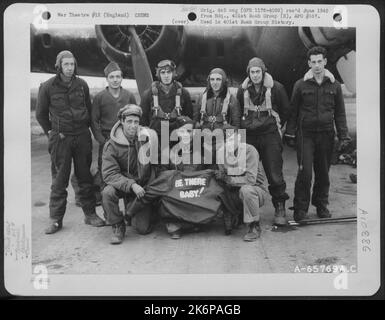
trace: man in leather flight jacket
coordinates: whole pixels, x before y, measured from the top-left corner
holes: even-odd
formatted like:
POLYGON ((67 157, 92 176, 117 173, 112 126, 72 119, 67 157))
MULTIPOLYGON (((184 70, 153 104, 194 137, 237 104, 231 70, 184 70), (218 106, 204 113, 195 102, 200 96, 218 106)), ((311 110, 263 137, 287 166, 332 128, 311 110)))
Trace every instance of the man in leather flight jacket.
POLYGON ((329 172, 335 137, 334 125, 336 127, 339 140, 343 143, 350 141, 346 121, 345 106, 340 83, 334 77, 332 73, 325 68, 327 62, 325 49, 321 47, 313 47, 308 52, 308 62, 310 69, 305 75, 303 79, 299 79, 294 86, 291 100, 292 110, 287 126, 285 138, 289 146, 297 145, 297 160, 299 165, 294 194, 294 220, 299 221, 306 217, 310 201, 310 191, 312 179, 312 171, 314 166, 315 178, 312 197, 312 203, 317 209, 317 215, 321 218, 327 218, 331 216, 327 207, 330 183, 329 172))
POLYGON ((287 224, 285 202, 289 197, 286 191, 286 183, 283 176, 283 161, 282 154, 283 148, 281 134, 281 127, 285 124, 290 107, 289 101, 284 86, 273 78, 267 71, 265 64, 262 59, 255 57, 249 61, 247 69, 247 77, 238 90, 237 97, 240 103, 242 116, 241 121, 241 128, 246 128, 246 142, 254 146, 258 150, 269 185, 269 191, 272 197, 272 202, 275 208, 274 225, 283 226, 287 224))
POLYGON ((169 126, 168 136, 172 131, 176 129, 176 119, 180 116, 187 116, 191 118, 193 117, 193 108, 191 98, 189 92, 184 88, 183 88, 181 83, 175 80, 176 74, 176 66, 174 62, 170 60, 163 60, 158 63, 156 70, 156 75, 159 81, 154 81, 149 89, 144 92, 140 107, 142 108, 143 114, 141 121, 141 125, 149 127, 157 132, 159 139, 161 136, 161 122, 168 122, 169 126))
POLYGON ((90 170, 92 159, 92 145, 91 134, 89 130, 91 104, 88 85, 85 81, 76 76, 76 59, 70 51, 62 51, 57 55, 56 62, 57 75, 44 82, 39 89, 36 112, 36 118, 48 137, 49 143, 48 147, 51 158, 51 167, 52 181, 49 206, 50 222, 44 233, 49 234, 57 232, 62 228, 62 221, 65 213, 67 201, 67 190, 71 169, 71 163, 73 160, 75 174, 78 180, 79 188, 78 194, 85 217, 85 223, 94 226, 104 226, 104 221, 97 216, 95 210, 95 198, 93 180, 90 170))

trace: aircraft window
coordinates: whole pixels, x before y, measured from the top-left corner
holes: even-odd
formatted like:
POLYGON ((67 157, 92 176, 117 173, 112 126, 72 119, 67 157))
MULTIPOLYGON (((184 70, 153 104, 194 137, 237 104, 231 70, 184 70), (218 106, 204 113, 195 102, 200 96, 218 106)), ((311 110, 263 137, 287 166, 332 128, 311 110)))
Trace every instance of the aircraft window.
POLYGON ((45 33, 42 35, 42 39, 43 45, 46 49, 47 48, 51 47, 52 43, 52 40, 50 34, 45 33))
POLYGON ((217 56, 222 57, 224 57, 224 42, 222 41, 218 41, 216 44, 216 50, 217 56))

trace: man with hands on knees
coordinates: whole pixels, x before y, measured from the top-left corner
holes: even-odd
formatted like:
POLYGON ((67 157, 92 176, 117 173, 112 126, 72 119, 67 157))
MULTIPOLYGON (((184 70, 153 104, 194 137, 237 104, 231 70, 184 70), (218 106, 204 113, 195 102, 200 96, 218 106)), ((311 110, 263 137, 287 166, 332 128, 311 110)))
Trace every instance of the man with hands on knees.
MULTIPOLYGON (((141 146, 147 142, 138 138, 145 130, 147 136, 152 137, 157 134, 153 130, 139 126, 140 119, 142 115, 142 109, 138 106, 134 104, 129 104, 120 109, 118 113, 118 121, 111 130, 110 140, 104 146, 102 162, 102 173, 103 179, 106 185, 102 192, 102 203, 107 216, 108 223, 112 225, 113 233, 111 240, 111 244, 120 244, 124 239, 126 228, 123 214, 119 209, 119 198, 125 198, 129 204, 136 198, 141 199, 145 194, 144 186, 150 181, 153 176, 153 171, 150 163, 142 162, 139 154, 141 146)), ((132 217, 131 224, 138 233, 145 234, 151 232, 152 226, 152 214, 151 210, 143 210, 132 217)))

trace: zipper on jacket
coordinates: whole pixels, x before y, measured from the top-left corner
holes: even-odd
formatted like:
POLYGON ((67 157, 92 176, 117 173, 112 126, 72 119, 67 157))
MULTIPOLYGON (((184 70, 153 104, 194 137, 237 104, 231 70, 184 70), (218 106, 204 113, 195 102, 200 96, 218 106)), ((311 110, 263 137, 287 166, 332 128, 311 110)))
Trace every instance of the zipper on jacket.
MULTIPOLYGON (((73 127, 74 119, 74 115, 71 107, 69 95, 70 88, 68 88, 66 94, 66 101, 68 105, 72 118, 71 125, 72 133, 75 134, 74 125, 73 127)), ((72 83, 71 86, 72 88, 72 83)))

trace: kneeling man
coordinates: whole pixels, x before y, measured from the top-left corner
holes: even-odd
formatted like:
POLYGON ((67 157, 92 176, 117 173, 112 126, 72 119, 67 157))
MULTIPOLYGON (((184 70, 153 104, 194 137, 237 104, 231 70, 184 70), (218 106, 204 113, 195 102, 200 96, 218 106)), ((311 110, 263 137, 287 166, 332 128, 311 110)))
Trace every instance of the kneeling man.
MULTIPOLYGON (((247 144, 241 140, 242 136, 235 127, 224 126, 226 140, 224 145, 219 150, 219 154, 224 154, 224 160, 222 164, 217 161, 219 171, 216 172, 217 179, 223 181, 228 189, 228 195, 232 194, 231 198, 242 203, 243 209, 243 222, 248 225, 248 230, 243 239, 245 241, 254 241, 260 237, 261 232, 260 223, 260 212, 266 197, 266 188, 264 185, 264 178, 259 167, 259 155, 257 150, 251 145, 247 144)), ((226 203, 227 201, 223 201, 224 207, 228 210, 226 203)))
MULTIPOLYGON (((139 152, 140 148, 145 142, 139 141, 138 134, 141 130, 148 130, 149 134, 157 135, 153 130, 139 126, 140 119, 142 115, 142 111, 140 107, 133 104, 129 104, 120 109, 118 113, 118 121, 111 130, 110 139, 104 146, 102 162, 102 175, 106 185, 102 192, 102 203, 107 216, 108 223, 112 225, 113 231, 112 244, 118 244, 123 241, 126 229, 123 213, 119 209, 119 198, 124 198, 129 202, 136 198, 141 199, 145 194, 144 186, 150 181, 153 173, 150 163, 144 164, 140 162, 139 152)), ((152 228, 152 215, 151 210, 145 210, 135 214, 131 221, 132 225, 138 233, 143 234, 149 233, 152 228)))

